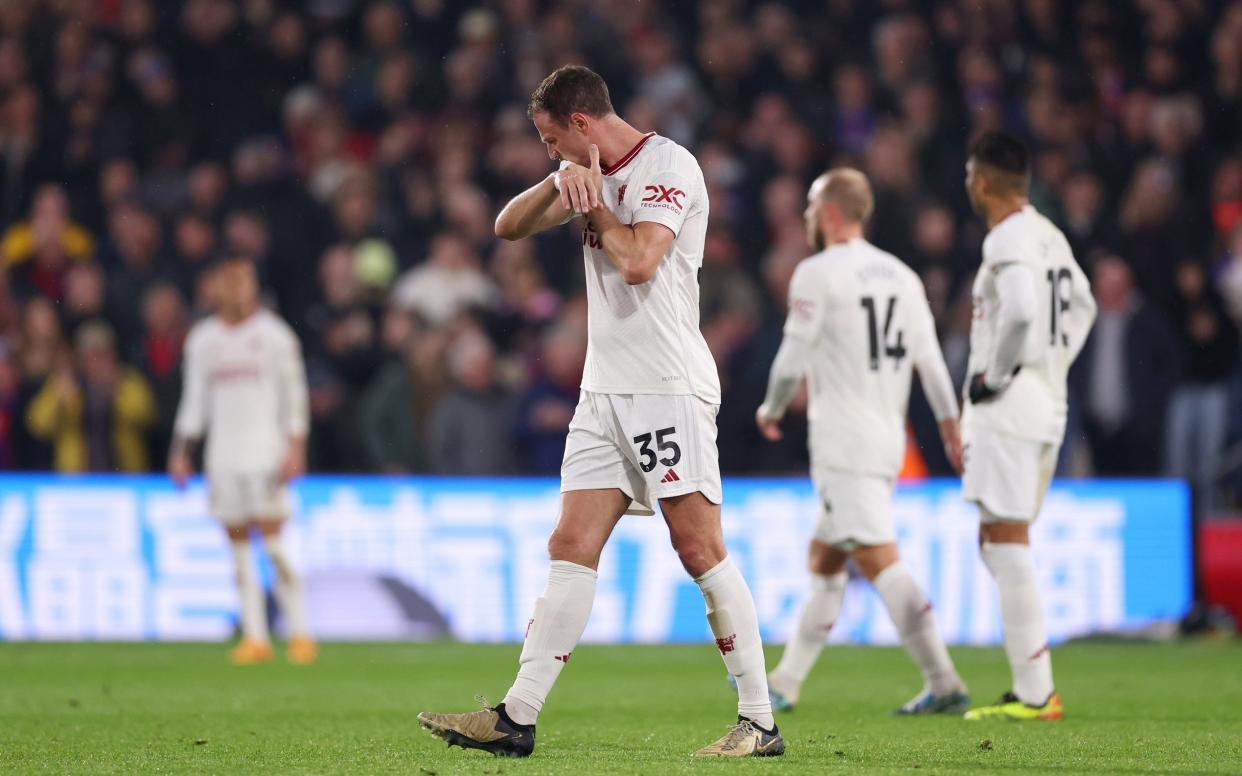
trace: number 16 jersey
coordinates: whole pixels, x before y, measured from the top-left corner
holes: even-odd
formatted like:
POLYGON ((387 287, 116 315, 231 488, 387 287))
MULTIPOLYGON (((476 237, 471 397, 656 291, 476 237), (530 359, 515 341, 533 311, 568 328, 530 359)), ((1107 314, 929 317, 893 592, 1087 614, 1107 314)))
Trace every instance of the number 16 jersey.
POLYGON ((892 255, 859 238, 831 246, 799 263, 791 282, 785 336, 802 340, 811 346, 806 372, 809 397, 810 450, 813 467, 895 477, 901 468, 906 442, 905 426, 912 372, 917 367, 922 379, 948 379, 923 285, 917 274, 892 255))
POLYGON ((1001 299, 996 276, 1007 268, 1019 264, 1028 271, 1035 290, 1035 315, 1028 329, 1019 361, 1021 370, 999 396, 985 404, 969 405, 963 415, 963 431, 968 437, 972 424, 982 424, 993 430, 1024 439, 1059 444, 1064 436, 1067 408, 1067 377, 1069 368, 1082 347, 1096 315, 1088 279, 1078 265, 1062 232, 1029 204, 998 223, 985 238, 982 248, 983 259, 972 289, 973 310, 968 375, 985 372, 994 354, 1001 299))

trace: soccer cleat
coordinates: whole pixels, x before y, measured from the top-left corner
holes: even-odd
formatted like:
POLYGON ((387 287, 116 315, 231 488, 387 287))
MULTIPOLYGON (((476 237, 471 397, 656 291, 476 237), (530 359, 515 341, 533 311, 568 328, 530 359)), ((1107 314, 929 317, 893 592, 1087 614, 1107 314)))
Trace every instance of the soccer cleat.
POLYGON ((235 665, 250 665, 272 661, 274 657, 274 651, 270 643, 243 640, 230 650, 228 657, 230 662, 235 665))
POLYGON ((969 706, 969 696, 964 692, 957 691, 935 696, 930 690, 923 692, 904 705, 890 712, 890 716, 908 716, 941 714, 958 715, 966 712, 969 706))
MULTIPOLYGON (((773 688, 770 675, 769 680, 768 694, 771 705, 774 712, 790 712, 794 710, 796 702, 781 692, 773 688)), ((737 690, 737 683, 735 677, 730 674, 726 676, 729 684, 734 690, 737 690)))
POLYGON ((730 728, 729 732, 719 740, 700 749, 694 753, 694 757, 762 757, 784 755, 785 745, 778 728, 774 725, 771 731, 765 731, 749 719, 739 716, 736 724, 730 728))
POLYGON ((454 745, 486 751, 496 756, 527 757, 534 751, 535 725, 519 725, 509 718, 502 703, 494 707, 486 707, 478 711, 460 714, 441 714, 422 712, 417 715, 418 724, 433 735, 446 741, 450 747, 454 745))
POLYGON ((311 638, 304 636, 298 636, 291 639, 288 644, 286 654, 288 661, 296 665, 308 665, 314 663, 318 656, 318 646, 311 638))
POLYGON ((991 719, 1004 719, 1016 721, 1040 720, 1047 721, 1057 721, 1063 718, 1063 707, 1059 694, 1053 692, 1042 706, 1034 706, 1021 702, 1013 692, 1006 692, 996 704, 972 709, 966 712, 964 716, 965 720, 976 721, 991 719))

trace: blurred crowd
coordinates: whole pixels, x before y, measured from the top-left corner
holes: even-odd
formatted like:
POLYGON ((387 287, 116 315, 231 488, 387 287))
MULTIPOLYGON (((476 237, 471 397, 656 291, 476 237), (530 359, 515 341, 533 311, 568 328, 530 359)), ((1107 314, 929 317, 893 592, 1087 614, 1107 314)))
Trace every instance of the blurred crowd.
MULTIPOLYGON (((524 111, 530 91, 557 65, 581 61, 605 76, 619 112, 639 129, 661 132, 696 152, 710 190, 712 213, 702 277, 702 327, 721 373, 720 452, 727 473, 793 472, 806 465, 805 422, 792 417, 783 443, 761 443, 752 422, 780 336, 788 280, 808 250, 801 215, 809 180, 829 165, 852 164, 868 172, 878 197, 869 237, 922 273, 954 378, 965 370, 971 280, 985 228, 969 211, 962 184, 966 141, 983 128, 1006 127, 1029 139, 1034 158, 1033 202, 1064 228, 1100 299, 1100 321, 1075 372, 1067 473, 1209 475, 1242 425, 1238 325, 1242 318, 1242 3, 1207 0, 842 0, 635 2, 628 0, 306 0, 6 0, 0 14, 0 469, 141 470, 162 467, 178 395, 181 351, 187 328, 211 308, 211 259, 228 250, 255 258, 269 302, 302 337, 312 397, 311 469, 466 474, 557 473, 586 343, 580 236, 572 225, 516 244, 494 239, 492 219, 508 197, 543 178, 552 167, 524 111)), ((946 472, 930 412, 916 394, 911 435, 925 455, 914 468, 946 472)))

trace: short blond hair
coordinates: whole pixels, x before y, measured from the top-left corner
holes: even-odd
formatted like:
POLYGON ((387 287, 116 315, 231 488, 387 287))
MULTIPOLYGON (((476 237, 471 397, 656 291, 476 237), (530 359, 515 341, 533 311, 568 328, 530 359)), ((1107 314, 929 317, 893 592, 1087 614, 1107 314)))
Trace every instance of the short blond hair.
POLYGON ((820 176, 822 184, 819 194, 820 203, 832 202, 845 217, 859 223, 865 223, 874 211, 874 196, 867 176, 859 170, 845 167, 831 168, 820 176))

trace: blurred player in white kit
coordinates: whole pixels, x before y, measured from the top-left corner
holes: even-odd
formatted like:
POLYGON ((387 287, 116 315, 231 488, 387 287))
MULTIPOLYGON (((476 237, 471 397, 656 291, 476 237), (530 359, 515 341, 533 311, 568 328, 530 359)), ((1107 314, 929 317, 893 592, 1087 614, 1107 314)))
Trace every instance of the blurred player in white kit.
POLYGON ((851 558, 880 595, 907 651, 923 673, 924 689, 894 714, 961 714, 970 702, 935 623, 932 607, 899 556, 892 514, 893 493, 906 445, 905 424, 912 374, 916 369, 939 425, 946 453, 953 467, 960 469, 961 454, 957 404, 921 279, 907 265, 863 239, 864 228, 875 203, 867 177, 855 169, 835 168, 818 177, 810 188, 805 216, 809 240, 820 252, 800 262, 791 281, 785 335, 771 370, 767 394, 755 417, 768 440, 780 439, 779 421, 805 377, 808 387, 812 476, 823 505, 809 551, 811 591, 782 659, 768 678, 774 709, 791 710, 842 608, 847 581, 846 562, 851 558))
POLYGON ((180 486, 192 475, 191 446, 207 434, 204 464, 211 513, 223 524, 230 542, 241 612, 242 640, 229 654, 234 664, 249 664, 269 661, 274 658, 261 587, 251 550, 251 530, 258 529, 276 574, 276 594, 289 634, 288 659, 295 664, 313 663, 318 650, 307 629, 301 581, 283 546, 281 532, 290 511, 286 484, 304 472, 309 418, 306 380, 297 336, 281 318, 260 306, 256 270, 250 258, 234 255, 225 258, 212 270, 218 312, 195 325, 187 337, 184 353, 184 383, 167 470, 180 486))
POLYGON ((773 721, 757 617, 749 588, 724 546, 720 514, 722 495, 716 440, 720 387, 714 362, 699 327, 699 285, 709 208, 702 172, 692 154, 671 140, 637 130, 614 112, 605 81, 586 67, 566 66, 550 74, 533 93, 528 111, 552 159, 561 162, 560 169, 513 199, 498 216, 495 232, 504 239, 522 239, 580 217, 588 303, 588 346, 580 400, 570 425, 561 472, 561 516, 548 544, 551 566, 545 594, 536 602, 521 655, 519 673, 502 704, 465 714, 419 713, 420 724, 450 743, 511 756, 527 756, 534 750, 536 716, 586 628, 593 602, 600 552, 623 514, 652 514, 658 500, 675 550, 702 593, 717 647, 738 688, 738 721, 723 738, 696 751, 698 756, 733 757, 781 755, 785 744, 773 721))
POLYGON ((964 465, 963 496, 979 506, 981 555, 998 587, 1006 653, 1012 670, 1013 686, 996 704, 967 711, 966 719, 1060 720, 1063 706, 1053 684, 1050 655, 1029 534, 1054 473, 1067 421, 1067 371, 1082 348, 1096 316, 1096 305, 1088 282, 1061 231, 1028 203, 1029 155, 1022 141, 1001 132, 986 132, 972 143, 966 169, 966 185, 972 206, 990 230, 982 245, 982 263, 974 283, 966 407, 963 413, 964 465))

